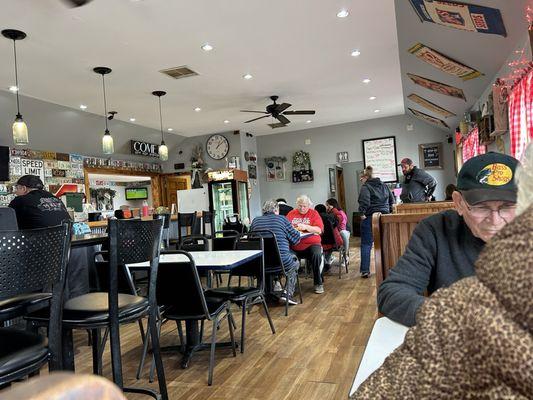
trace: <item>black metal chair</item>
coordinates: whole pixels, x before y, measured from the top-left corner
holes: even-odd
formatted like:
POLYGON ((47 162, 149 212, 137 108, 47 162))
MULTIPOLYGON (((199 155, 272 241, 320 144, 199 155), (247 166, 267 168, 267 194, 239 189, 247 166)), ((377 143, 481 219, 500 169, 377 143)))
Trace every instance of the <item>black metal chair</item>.
MULTIPOLYGON (((89 329, 93 331, 93 371, 96 375, 101 372, 100 329, 109 327, 113 380, 123 391, 144 394, 159 399, 159 394, 148 388, 124 387, 120 346, 120 324, 138 321, 147 316, 159 383, 160 397, 166 400, 168 397, 163 366, 161 359, 156 325, 157 321, 156 284, 159 264, 160 246, 163 220, 138 220, 109 220, 109 291, 90 293, 70 299, 64 306, 63 321, 64 365, 67 369, 74 370, 74 360, 72 338, 72 329, 89 329), (148 293, 148 298, 118 292, 119 270, 123 265, 149 262, 150 274, 148 293)), ((36 312, 28 318, 36 325, 46 320, 48 316, 36 312)))
POLYGON ((162 239, 166 249, 168 249, 170 245, 170 224, 171 214, 169 213, 164 213, 162 214, 155 214, 153 215, 153 219, 163 219, 163 234, 162 239))
POLYGON ((2 227, 2 231, 14 231, 18 230, 18 225, 16 215, 16 213, 14 209, 10 207, 0 207, 0 226, 2 227))
POLYGON ((208 211, 202 211, 201 224, 201 234, 209 238, 213 238, 215 234, 214 229, 215 231, 214 220, 214 212, 208 211), (209 233, 207 230, 207 225, 209 225, 209 233))
POLYGON ((190 235, 183 237, 180 241, 179 246, 179 250, 188 251, 186 252, 197 251, 209 251, 209 241, 207 237, 202 235, 190 235))
POLYGON ((178 231, 178 243, 181 243, 182 239, 183 238, 189 235, 196 235, 201 234, 201 226, 200 221, 195 212, 193 213, 178 213, 177 217, 178 231), (183 234, 183 230, 185 230, 185 235, 183 234))
POLYGON ((206 298, 194 261, 188 252, 178 250, 166 253, 181 254, 185 257, 186 262, 161 264, 158 277, 157 292, 157 301, 160 306, 164 307, 163 318, 178 321, 185 321, 188 326, 187 337, 187 353, 184 357, 188 358, 194 351, 206 347, 201 342, 201 335, 191 335, 190 330, 193 324, 207 320, 212 321, 212 330, 210 348, 210 357, 208 377, 208 385, 212 384, 213 378, 216 342, 216 336, 220 323, 225 317, 228 321, 233 356, 236 356, 235 344, 230 305, 228 300, 217 298, 206 298))
MULTIPOLYGON (((236 230, 232 230, 215 231, 212 237, 212 250, 215 251, 234 250, 238 239, 239 239, 240 235, 236 230)), ((214 271, 214 275, 216 283, 219 287, 222 282, 222 275, 227 275, 229 271, 214 271)))
MULTIPOLYGON (((336 240, 336 236, 334 230, 337 229, 336 224, 333 223, 334 218, 329 218, 331 214, 327 214, 328 218, 323 215, 322 213, 321 215, 324 227, 324 229, 321 235, 321 243, 323 247, 325 253, 334 252, 339 252, 339 280, 342 276, 342 263, 344 262, 346 273, 348 273, 348 265, 349 261, 342 240, 340 243, 336 240)), ((326 259, 326 255, 324 255, 324 259, 326 259)), ((340 231, 338 234, 340 238, 340 231)))
POLYGON ((62 225, 40 229, 16 231, 0 231, 0 318, 4 319, 22 315, 36 306, 46 306, 42 302, 50 299, 50 317, 48 321, 48 340, 37 333, 11 328, 0 328, 0 387, 13 381, 37 372, 48 360, 50 371, 62 369, 61 340, 63 297, 71 236, 71 225, 66 223, 62 225))
POLYGON ((241 353, 244 353, 245 329, 246 313, 256 304, 262 304, 264 308, 272 333, 275 334, 275 329, 265 299, 264 284, 265 280, 264 247, 264 241, 262 236, 249 233, 246 239, 240 238, 235 247, 236 250, 260 250, 262 253, 261 257, 252 260, 231 270, 229 274, 228 287, 222 288, 210 289, 205 292, 207 296, 226 299, 241 306, 242 310, 241 343, 241 353), (241 286, 241 285, 234 287, 229 285, 232 276, 247 277, 256 282, 256 286, 241 286))

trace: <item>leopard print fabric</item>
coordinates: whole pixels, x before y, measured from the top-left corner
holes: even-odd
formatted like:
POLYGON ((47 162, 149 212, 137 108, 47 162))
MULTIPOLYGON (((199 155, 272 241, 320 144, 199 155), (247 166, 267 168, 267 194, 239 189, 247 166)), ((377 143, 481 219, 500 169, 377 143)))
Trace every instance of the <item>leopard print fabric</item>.
POLYGON ((489 243, 476 263, 476 277, 466 278, 445 289, 438 290, 421 308, 417 315, 417 325, 408 331, 404 343, 385 360, 384 364, 367 379, 351 398, 360 399, 533 399, 533 205, 505 228, 489 243))

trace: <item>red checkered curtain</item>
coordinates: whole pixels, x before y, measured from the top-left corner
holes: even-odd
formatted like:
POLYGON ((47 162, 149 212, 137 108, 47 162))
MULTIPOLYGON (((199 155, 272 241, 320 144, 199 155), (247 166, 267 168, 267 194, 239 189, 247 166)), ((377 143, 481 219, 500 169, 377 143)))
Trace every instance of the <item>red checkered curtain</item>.
POLYGON ((462 145, 462 155, 463 163, 469 159, 478 155, 486 153, 486 146, 480 145, 479 140, 479 132, 477 127, 476 127, 470 131, 467 137, 463 140, 462 145))
POLYGON ((509 97, 509 122, 511 155, 520 160, 527 145, 533 138, 533 69, 513 88, 509 97))

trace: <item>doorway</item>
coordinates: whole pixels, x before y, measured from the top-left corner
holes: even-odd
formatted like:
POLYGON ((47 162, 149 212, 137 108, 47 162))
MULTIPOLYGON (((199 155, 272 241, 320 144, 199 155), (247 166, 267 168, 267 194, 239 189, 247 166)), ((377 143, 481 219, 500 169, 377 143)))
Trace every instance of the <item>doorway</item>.
POLYGON ((346 210, 345 183, 344 180, 344 175, 343 168, 340 167, 336 167, 336 176, 337 196, 337 200, 339 204, 343 210, 346 210))
POLYGON ((173 204, 177 205, 177 190, 186 190, 191 189, 191 179, 190 175, 176 175, 172 174, 170 175, 161 175, 163 204, 167 206, 170 210, 173 204))

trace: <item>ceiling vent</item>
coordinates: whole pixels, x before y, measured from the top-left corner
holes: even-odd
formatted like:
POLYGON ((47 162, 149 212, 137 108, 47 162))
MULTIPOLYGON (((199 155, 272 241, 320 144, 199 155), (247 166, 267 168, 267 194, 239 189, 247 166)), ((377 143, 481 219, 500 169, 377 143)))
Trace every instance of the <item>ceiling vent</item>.
POLYGON ((192 70, 186 66, 179 66, 181 67, 169 68, 171 69, 161 70, 160 72, 169 76, 175 79, 179 79, 189 77, 200 75, 198 73, 192 70))

